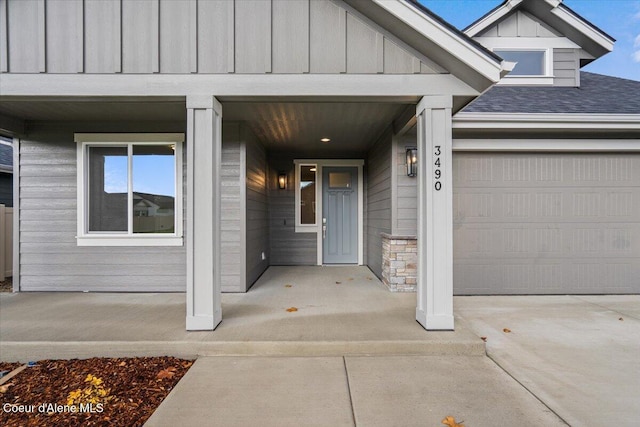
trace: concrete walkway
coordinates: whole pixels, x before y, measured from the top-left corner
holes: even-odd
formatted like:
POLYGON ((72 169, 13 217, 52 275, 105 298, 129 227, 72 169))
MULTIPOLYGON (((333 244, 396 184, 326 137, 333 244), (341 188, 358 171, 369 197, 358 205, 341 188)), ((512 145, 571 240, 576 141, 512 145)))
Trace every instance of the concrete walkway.
POLYGON ((465 323, 478 335, 487 337, 487 353, 494 361, 568 423, 573 426, 639 426, 640 418, 640 295, 622 296, 553 296, 501 297, 457 297, 455 301, 457 320, 465 323), (504 327, 510 329, 510 333, 503 332, 504 327))
POLYGON ((185 296, 180 294, 38 293, 0 294, 0 360, 25 360, 101 356, 127 356, 170 355, 185 357, 220 355, 319 356, 336 356, 360 354, 485 355, 484 343, 462 324, 453 332, 427 333, 415 320, 416 295, 412 293, 390 293, 367 267, 270 267, 247 294, 222 294, 223 321, 214 332, 185 332, 185 296), (292 307, 298 308, 293 313, 286 310, 292 307))
POLYGON ((199 359, 146 423, 147 427, 168 426, 298 426, 352 426, 409 427, 440 426, 443 418, 450 416, 470 427, 490 426, 553 427, 565 424, 496 365, 485 357, 401 356, 378 356, 374 357, 273 358, 257 357, 205 357, 199 359))

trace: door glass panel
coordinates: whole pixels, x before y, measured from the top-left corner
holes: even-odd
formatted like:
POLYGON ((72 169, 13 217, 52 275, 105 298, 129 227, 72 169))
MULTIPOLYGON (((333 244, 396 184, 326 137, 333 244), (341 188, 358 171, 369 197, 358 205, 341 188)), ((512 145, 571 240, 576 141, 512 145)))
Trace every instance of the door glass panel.
POLYGON ((351 173, 347 172, 329 172, 329 188, 351 188, 351 173))
POLYGON ((300 223, 306 225, 312 225, 316 224, 316 165, 300 165, 300 223))

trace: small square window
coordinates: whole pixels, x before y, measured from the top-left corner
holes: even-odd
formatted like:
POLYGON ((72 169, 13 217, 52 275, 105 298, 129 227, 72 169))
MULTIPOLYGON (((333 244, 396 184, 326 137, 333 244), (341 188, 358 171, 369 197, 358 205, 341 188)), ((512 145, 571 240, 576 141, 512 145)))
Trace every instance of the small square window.
POLYGON ((546 51, 542 50, 508 50, 496 49, 493 51, 506 61, 517 63, 513 70, 507 76, 542 76, 546 75, 546 51))

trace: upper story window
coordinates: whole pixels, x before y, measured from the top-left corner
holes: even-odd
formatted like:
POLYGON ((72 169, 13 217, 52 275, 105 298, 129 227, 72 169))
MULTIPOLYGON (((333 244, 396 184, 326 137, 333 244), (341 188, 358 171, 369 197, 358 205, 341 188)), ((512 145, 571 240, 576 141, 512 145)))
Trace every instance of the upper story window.
POLYGON ((517 63, 513 69, 499 84, 521 84, 525 85, 548 84, 553 84, 553 68, 552 49, 527 49, 505 48, 496 48, 492 50, 506 61, 517 63))
POLYGON ((169 246, 182 245, 182 134, 75 134, 78 148, 78 246, 169 246))

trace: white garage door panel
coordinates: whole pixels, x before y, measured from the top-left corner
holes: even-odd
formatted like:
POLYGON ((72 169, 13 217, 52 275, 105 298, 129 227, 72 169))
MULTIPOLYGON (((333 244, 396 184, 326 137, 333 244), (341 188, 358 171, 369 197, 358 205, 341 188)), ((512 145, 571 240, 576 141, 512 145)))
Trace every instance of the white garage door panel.
POLYGON ((458 295, 471 294, 495 294, 640 293, 640 154, 455 153, 454 158, 454 293, 458 295))

